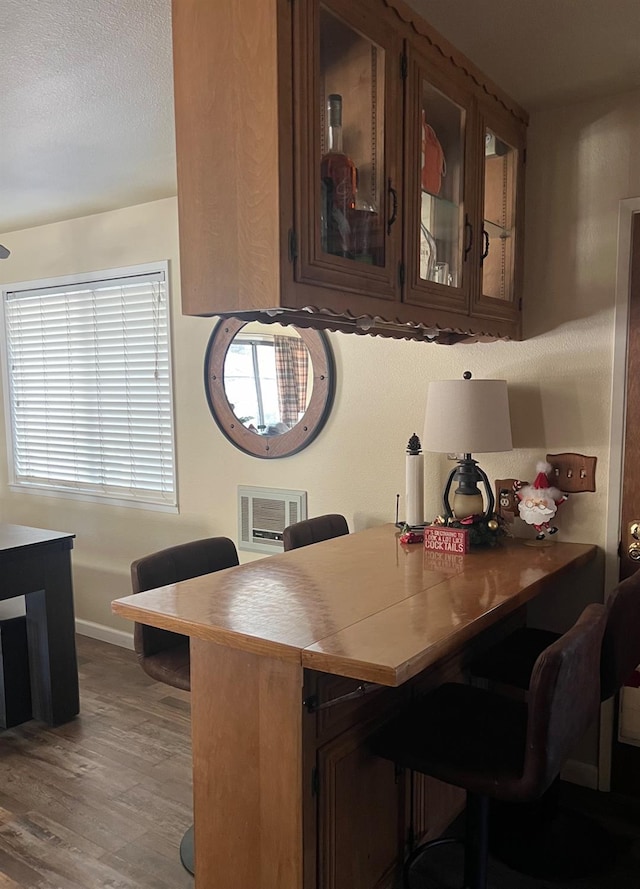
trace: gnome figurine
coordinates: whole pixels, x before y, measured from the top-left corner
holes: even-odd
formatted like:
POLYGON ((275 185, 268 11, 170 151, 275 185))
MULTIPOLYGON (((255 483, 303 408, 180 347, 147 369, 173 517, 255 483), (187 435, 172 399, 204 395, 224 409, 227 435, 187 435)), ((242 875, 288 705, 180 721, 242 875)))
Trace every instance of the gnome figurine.
POLYGON ((518 503, 519 515, 526 523, 535 526, 537 540, 543 540, 546 536, 555 534, 559 529, 551 523, 556 514, 558 506, 568 499, 568 495, 561 492, 558 488, 551 486, 547 474, 552 471, 552 467, 549 463, 542 461, 536 464, 537 475, 532 485, 526 482, 514 482, 514 493, 518 503))

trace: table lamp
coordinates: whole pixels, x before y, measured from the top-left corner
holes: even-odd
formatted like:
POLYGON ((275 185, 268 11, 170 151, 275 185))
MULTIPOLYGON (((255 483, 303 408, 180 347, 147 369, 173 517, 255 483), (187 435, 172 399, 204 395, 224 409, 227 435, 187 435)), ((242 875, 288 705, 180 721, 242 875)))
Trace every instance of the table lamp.
POLYGON ((433 381, 429 383, 422 446, 425 451, 456 454, 458 463, 450 474, 443 493, 444 514, 447 522, 458 521, 473 515, 491 519, 495 504, 491 485, 485 473, 472 458, 472 453, 502 452, 512 449, 507 383, 503 380, 475 380, 467 370, 461 380, 433 381), (478 486, 480 482, 484 483, 486 502, 478 486), (451 487, 455 482, 457 486, 450 498, 451 487))

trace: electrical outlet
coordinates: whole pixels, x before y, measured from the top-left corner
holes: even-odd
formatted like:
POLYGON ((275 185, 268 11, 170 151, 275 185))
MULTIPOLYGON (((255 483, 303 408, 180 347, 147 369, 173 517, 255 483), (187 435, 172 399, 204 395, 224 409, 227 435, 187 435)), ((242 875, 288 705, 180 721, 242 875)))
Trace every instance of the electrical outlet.
POLYGON ((596 488, 595 474, 597 458, 574 453, 564 453, 562 454, 547 454, 547 461, 552 465, 552 471, 549 475, 550 483, 565 493, 572 494, 584 492, 595 492, 596 488))

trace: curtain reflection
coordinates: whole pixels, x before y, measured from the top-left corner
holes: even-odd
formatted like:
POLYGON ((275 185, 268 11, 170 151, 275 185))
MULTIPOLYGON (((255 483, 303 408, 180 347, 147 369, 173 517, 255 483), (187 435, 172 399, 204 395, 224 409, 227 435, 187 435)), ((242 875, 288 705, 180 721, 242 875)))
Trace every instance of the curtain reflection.
POLYGON ((289 428, 293 427, 299 420, 306 410, 307 396, 308 364, 308 352, 306 346, 301 340, 286 336, 274 336, 277 387, 281 421, 289 428))

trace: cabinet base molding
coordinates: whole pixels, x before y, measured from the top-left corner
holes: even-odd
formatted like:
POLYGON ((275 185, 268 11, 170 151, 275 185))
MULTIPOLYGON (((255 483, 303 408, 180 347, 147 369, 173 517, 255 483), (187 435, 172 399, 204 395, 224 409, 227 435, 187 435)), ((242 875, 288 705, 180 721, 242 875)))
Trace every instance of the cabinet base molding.
POLYGON ((477 328, 466 331, 444 324, 440 326, 429 326, 407 322, 387 320, 379 316, 365 316, 353 317, 346 314, 333 314, 310 306, 309 310, 292 310, 277 308, 261 311, 252 311, 215 314, 225 318, 235 318, 244 322, 257 321, 264 324, 276 323, 330 331, 436 343, 443 345, 451 345, 461 342, 469 343, 502 340, 520 340, 520 332, 515 325, 509 323, 487 325, 486 331, 482 324, 478 323, 477 328))

